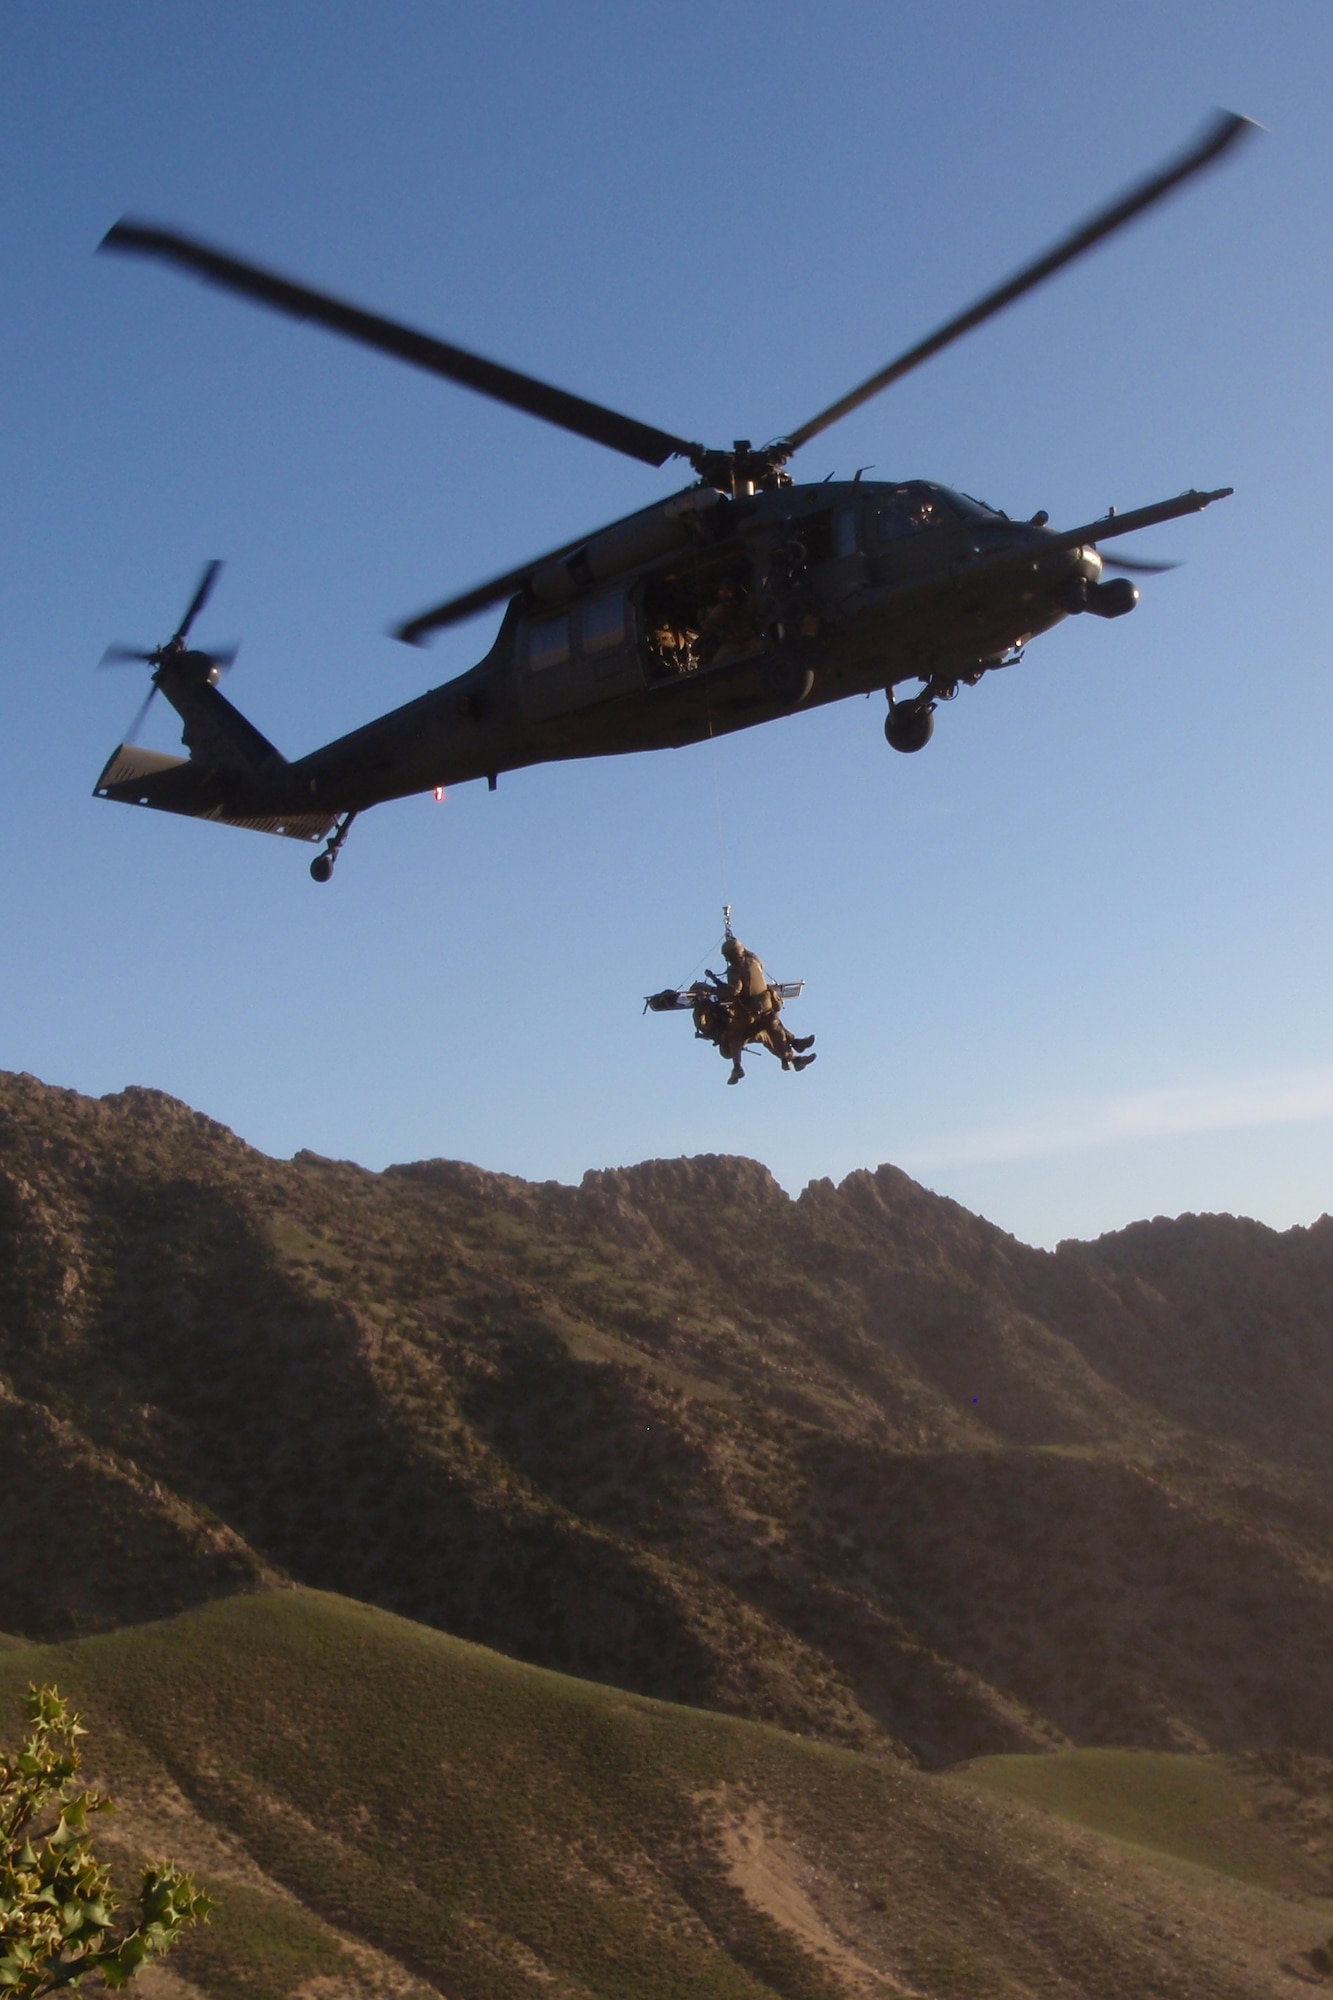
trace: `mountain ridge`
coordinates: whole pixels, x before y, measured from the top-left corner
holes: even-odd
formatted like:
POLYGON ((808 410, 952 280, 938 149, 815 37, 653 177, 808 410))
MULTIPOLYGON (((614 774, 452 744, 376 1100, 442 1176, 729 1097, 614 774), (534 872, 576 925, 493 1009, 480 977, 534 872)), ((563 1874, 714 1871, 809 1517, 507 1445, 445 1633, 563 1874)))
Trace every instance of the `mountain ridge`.
POLYGON ((534 1184, 448 1160, 371 1171, 304 1152, 276 1162, 164 1094, 136 1088, 99 1100, 0 1075, 0 1417, 23 1469, 23 1531, 0 1563, 12 1629, 45 1640, 157 1615, 286 1578, 347 1594, 542 1665, 931 1765, 994 1752, 1096 1743, 1170 1749, 1333 1751, 1333 1221, 1280 1233, 1233 1217, 1160 1220, 1052 1252, 1035 1250, 888 1166, 787 1194, 759 1163, 721 1154, 589 1172, 578 1186, 534 1184), (72 1485, 61 1600, 44 1587, 40 1492, 58 1477, 72 1485))

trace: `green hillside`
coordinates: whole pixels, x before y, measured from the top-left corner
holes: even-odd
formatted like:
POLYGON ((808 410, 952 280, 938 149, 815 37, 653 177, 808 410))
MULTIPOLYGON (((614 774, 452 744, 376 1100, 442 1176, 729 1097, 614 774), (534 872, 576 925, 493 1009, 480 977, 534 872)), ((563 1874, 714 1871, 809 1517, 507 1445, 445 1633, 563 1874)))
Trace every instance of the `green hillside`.
POLYGON ((974 1760, 964 1778, 992 1792, 1020 1799, 1088 1828, 1279 1891, 1333 1898, 1333 1767, 1325 1760, 1306 1759, 1287 1775, 1307 1781, 1299 1788, 1271 1783, 1276 1773, 1257 1761, 1215 1756, 1187 1756, 1137 1751, 1089 1750, 1040 1756, 1015 1755, 974 1760))
POLYGON ((0 1704, 12 1724, 29 1678, 56 1678, 91 1724, 91 1765, 122 1801, 116 1837, 124 1858, 167 1851, 196 1870, 223 1907, 155 1979, 159 1995, 203 1992, 214 2000, 446 1995, 448 2000, 820 2000, 893 1994, 1234 1999, 1291 1990, 1282 1966, 1328 1933, 1330 1910, 1302 1894, 1245 1887, 1198 1869, 1186 1878, 1011 1799, 987 1795, 987 1772, 948 1776, 553 1674, 335 1596, 283 1589, 228 1598, 164 1622, 56 1645, 0 1650, 0 1704))

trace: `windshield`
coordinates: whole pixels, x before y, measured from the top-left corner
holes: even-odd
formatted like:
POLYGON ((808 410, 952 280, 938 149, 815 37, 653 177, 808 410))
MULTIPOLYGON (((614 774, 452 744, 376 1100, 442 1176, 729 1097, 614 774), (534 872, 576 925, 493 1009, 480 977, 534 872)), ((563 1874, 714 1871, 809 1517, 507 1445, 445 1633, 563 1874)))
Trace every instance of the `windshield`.
POLYGON ((1009 518, 1004 512, 959 491, 949 495, 954 503, 967 518, 991 520, 1009 518))
POLYGON ((957 519, 962 507, 958 497, 937 486, 924 482, 910 482, 894 488, 880 490, 878 505, 879 540, 885 542, 930 527, 936 527, 957 519))

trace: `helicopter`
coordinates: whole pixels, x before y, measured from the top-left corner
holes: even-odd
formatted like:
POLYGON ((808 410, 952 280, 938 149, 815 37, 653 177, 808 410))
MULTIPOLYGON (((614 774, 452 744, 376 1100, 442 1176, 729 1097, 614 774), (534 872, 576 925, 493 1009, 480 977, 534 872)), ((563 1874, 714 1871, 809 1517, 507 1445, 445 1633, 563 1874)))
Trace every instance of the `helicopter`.
POLYGON ((224 659, 186 644, 220 569, 210 563, 176 634, 158 649, 113 648, 107 657, 140 659, 183 722, 184 759, 121 742, 93 788, 100 797, 324 844, 309 872, 327 883, 356 815, 381 802, 478 780, 541 763, 689 745, 853 695, 886 693, 885 737, 894 750, 915 754, 931 739, 938 705, 1020 659, 1028 642, 1073 614, 1120 618, 1140 600, 1131 574, 1171 569, 1171 563, 1101 554, 1100 543, 1202 510, 1233 489, 1199 490, 1057 531, 1044 511, 1024 521, 929 480, 794 482, 786 466, 800 448, 1215 164, 1258 127, 1236 113, 1217 112, 1189 147, 1092 215, 1009 278, 807 422, 762 447, 741 439, 725 450, 690 441, 257 266, 174 230, 123 217, 98 246, 104 251, 160 260, 288 316, 316 324, 654 467, 681 459, 696 477, 680 491, 405 619, 394 635, 413 645, 504 601, 507 605, 490 652, 465 673, 295 761, 288 761, 217 689, 224 659))

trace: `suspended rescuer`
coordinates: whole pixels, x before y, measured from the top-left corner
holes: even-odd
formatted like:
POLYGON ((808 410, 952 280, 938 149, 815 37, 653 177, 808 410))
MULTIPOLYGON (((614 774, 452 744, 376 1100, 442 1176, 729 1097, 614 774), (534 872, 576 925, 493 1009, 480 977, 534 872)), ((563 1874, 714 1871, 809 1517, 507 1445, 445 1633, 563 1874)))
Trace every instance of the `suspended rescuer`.
POLYGON ((717 1040, 720 1052, 733 1063, 728 1084, 738 1083, 744 1075, 741 1057, 746 1044, 760 1043, 781 1060, 784 1069, 802 1070, 816 1059, 810 1051, 815 1036, 794 1038, 780 1021, 781 996, 769 982, 762 961, 729 932, 722 947, 728 970, 725 976, 708 971, 707 976, 728 1007, 728 1020, 717 1040))

